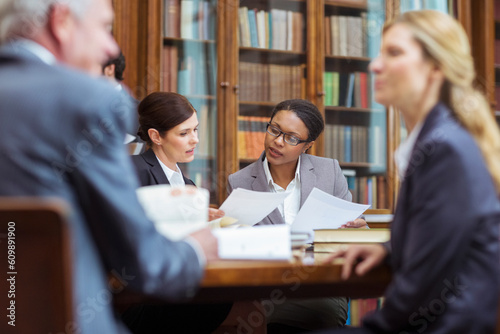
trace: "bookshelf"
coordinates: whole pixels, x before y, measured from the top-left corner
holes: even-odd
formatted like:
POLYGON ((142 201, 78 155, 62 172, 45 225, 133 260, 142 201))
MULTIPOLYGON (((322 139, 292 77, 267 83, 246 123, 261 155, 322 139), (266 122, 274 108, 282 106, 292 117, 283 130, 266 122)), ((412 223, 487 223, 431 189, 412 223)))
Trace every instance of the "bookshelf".
POLYGON ((380 31, 386 16, 386 4, 384 0, 369 0, 367 1, 325 1, 319 9, 320 20, 318 29, 321 42, 321 53, 319 61, 323 79, 318 89, 322 98, 317 104, 323 106, 326 124, 323 140, 318 147, 324 156, 338 159, 346 177, 355 202, 371 205, 375 209, 392 207, 392 201, 388 199, 387 138, 387 124, 385 108, 372 100, 372 75, 367 71, 371 59, 378 54, 380 43, 380 31))
POLYGON ((311 100, 325 113, 326 130, 313 146, 310 153, 339 159, 349 181, 356 201, 363 202, 375 196, 377 201, 373 208, 393 210, 398 188, 398 179, 392 163, 394 151, 404 133, 397 111, 375 104, 371 95, 371 77, 367 70, 370 60, 377 54, 383 22, 412 6, 447 3, 448 7, 463 24, 472 40, 479 74, 492 102, 495 101, 494 85, 493 38, 488 46, 487 30, 481 22, 490 22, 494 32, 493 0, 476 1, 446 0, 222 0, 114 0, 116 16, 113 32, 127 59, 125 82, 139 100, 153 91, 170 90, 186 95, 198 111, 200 122, 200 142, 195 161, 181 168, 200 186, 210 189, 212 204, 220 204, 225 199, 227 176, 254 161, 262 150, 264 127, 274 105, 283 99, 300 97, 311 100), (353 90, 348 101, 346 87, 353 90), (331 38, 341 33, 343 37, 331 38), (335 41, 343 41, 342 46, 335 41))
POLYGON ((238 51, 237 60, 239 93, 237 99, 237 119, 238 123, 237 140, 238 144, 237 153, 237 165, 241 168, 256 160, 262 153, 267 124, 274 105, 283 100, 294 98, 305 98, 305 88, 307 84, 307 67, 306 38, 310 23, 307 16, 308 8, 312 3, 305 1, 246 1, 232 2, 238 6, 238 26, 237 33, 238 51))

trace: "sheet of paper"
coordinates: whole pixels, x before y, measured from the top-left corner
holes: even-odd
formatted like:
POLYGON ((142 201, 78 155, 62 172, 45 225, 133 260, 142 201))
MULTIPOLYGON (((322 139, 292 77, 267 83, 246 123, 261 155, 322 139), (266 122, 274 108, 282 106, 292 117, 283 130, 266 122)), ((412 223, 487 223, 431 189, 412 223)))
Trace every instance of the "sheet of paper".
POLYGON ((160 233, 173 240, 178 240, 199 229, 208 226, 208 216, 209 194, 207 189, 192 187, 187 187, 175 188, 168 185, 152 185, 138 188, 136 191, 138 196, 139 201, 143 207, 148 218, 154 222, 156 228, 160 233))
POLYGON ((245 227, 230 229, 216 229, 212 231, 217 238, 219 247, 219 257, 223 259, 271 260, 289 260, 291 257, 290 226, 286 225, 264 225, 266 226, 245 227))
POLYGON ((226 216, 238 219, 237 223, 251 226, 259 222, 269 214, 282 203, 289 194, 284 192, 279 193, 265 192, 257 192, 241 188, 236 188, 219 208, 224 211, 226 216))
POLYGON ((308 232, 313 235, 313 229, 333 229, 338 228, 342 225, 359 217, 371 205, 365 205, 349 202, 333 196, 322 191, 315 187, 308 197, 300 210, 291 226, 291 230, 297 232, 308 232))

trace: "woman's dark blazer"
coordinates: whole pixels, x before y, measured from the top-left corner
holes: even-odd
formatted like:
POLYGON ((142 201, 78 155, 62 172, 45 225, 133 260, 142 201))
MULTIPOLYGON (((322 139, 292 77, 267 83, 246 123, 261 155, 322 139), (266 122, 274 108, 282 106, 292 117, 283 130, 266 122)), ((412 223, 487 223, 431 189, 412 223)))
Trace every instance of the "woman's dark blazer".
MULTIPOLYGON (((131 156, 134 165, 140 182, 141 186, 155 185, 162 184, 170 184, 167 177, 164 172, 159 162, 154 153, 152 149, 148 149, 147 151, 139 155, 131 156)), ((183 176, 186 185, 195 185, 193 181, 183 176)))
POLYGON ((381 310, 364 319, 364 327, 352 333, 456 333, 478 334, 495 332, 500 280, 499 238, 500 206, 497 192, 480 151, 471 135, 459 124, 446 106, 438 104, 427 116, 412 152, 408 168, 402 183, 392 226, 389 261, 393 270, 393 278, 385 293, 385 303, 381 310))

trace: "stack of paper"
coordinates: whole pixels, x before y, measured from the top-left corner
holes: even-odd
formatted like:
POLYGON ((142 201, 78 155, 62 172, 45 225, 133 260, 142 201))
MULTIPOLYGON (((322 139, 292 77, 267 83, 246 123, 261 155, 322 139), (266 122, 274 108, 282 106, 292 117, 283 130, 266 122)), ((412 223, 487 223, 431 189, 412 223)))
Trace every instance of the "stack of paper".
POLYGON ((371 205, 363 205, 343 200, 326 193, 314 187, 296 217, 294 222, 291 227, 292 232, 301 232, 313 234, 313 230, 326 229, 337 229, 348 221, 352 221, 359 217, 371 205))
POLYGON ((176 240, 184 238, 189 234, 208 225, 208 215, 209 193, 206 189, 189 186, 182 188, 174 188, 169 185, 155 185, 138 188, 137 191, 138 198, 145 211, 148 218, 154 222, 157 229, 160 233, 171 239, 176 240))

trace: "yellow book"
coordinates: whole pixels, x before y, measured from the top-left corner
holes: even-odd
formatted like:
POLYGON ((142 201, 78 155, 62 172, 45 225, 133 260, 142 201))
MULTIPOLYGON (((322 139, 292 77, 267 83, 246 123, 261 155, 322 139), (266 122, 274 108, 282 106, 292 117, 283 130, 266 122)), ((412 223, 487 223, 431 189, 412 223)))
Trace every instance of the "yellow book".
POLYGON ((380 243, 387 242, 390 238, 390 229, 379 228, 381 229, 326 229, 314 230, 314 237, 313 239, 314 243, 321 243, 319 242, 328 243, 380 243))

